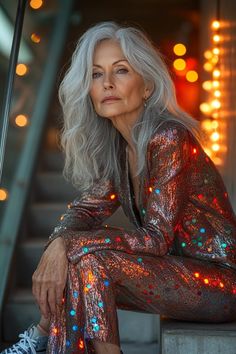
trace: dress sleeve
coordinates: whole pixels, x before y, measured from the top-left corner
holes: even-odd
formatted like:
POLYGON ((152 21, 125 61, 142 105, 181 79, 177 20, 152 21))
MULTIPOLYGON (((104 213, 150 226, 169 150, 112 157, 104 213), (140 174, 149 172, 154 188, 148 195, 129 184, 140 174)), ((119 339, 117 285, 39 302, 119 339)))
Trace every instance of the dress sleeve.
POLYGON ((54 229, 50 236, 45 248, 57 237, 70 238, 71 232, 74 236, 76 232, 81 231, 89 230, 97 227, 103 223, 103 221, 113 214, 120 204, 116 194, 113 182, 110 180, 104 183, 97 181, 94 184, 89 190, 83 193, 68 205, 67 209, 61 217, 59 222, 54 229))
POLYGON ((69 260, 73 263, 77 263, 84 254, 91 253, 101 250, 115 250, 133 254, 148 254, 158 256, 163 256, 169 252, 174 240, 174 232, 177 225, 180 214, 184 207, 184 202, 186 198, 188 174, 187 173, 189 158, 189 137, 187 129, 176 123, 176 128, 173 130, 173 126, 167 127, 156 133, 149 143, 147 153, 149 176, 145 181, 150 184, 148 187, 149 193, 146 204, 146 208, 142 210, 143 218, 143 222, 141 227, 130 230, 108 227, 96 227, 92 230, 80 232, 79 236, 74 231, 66 233, 65 241, 69 260))

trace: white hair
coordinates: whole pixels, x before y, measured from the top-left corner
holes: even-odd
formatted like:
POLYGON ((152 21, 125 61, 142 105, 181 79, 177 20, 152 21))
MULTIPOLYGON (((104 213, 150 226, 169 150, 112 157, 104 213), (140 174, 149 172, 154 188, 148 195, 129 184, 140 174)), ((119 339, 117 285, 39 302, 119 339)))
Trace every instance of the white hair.
POLYGON ((95 179, 103 181, 119 175, 119 154, 121 135, 115 128, 110 120, 101 117, 96 114, 89 93, 92 81, 93 56, 96 47, 102 40, 109 39, 117 41, 120 45, 124 55, 133 69, 141 75, 145 82, 153 83, 154 89, 141 116, 133 128, 132 133, 132 138, 137 150, 138 162, 137 176, 142 172, 145 166, 145 156, 148 142, 156 129, 165 119, 171 119, 180 122, 199 139, 200 133, 198 122, 180 108, 177 104, 174 85, 162 58, 158 51, 144 33, 137 28, 121 26, 114 22, 102 22, 88 29, 79 40, 72 57, 71 64, 59 88, 59 99, 63 109, 64 123, 61 139, 61 144, 65 154, 65 164, 63 172, 65 178, 71 181, 74 186, 82 191, 86 190, 93 184, 95 179))

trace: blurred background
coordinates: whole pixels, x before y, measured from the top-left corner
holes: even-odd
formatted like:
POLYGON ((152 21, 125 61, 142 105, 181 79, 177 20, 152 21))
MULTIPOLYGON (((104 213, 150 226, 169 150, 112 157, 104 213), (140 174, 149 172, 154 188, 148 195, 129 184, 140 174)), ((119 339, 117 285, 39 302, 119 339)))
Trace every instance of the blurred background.
MULTIPOLYGON (((19 332, 27 328, 31 322, 39 317, 30 291, 32 274, 37 264, 46 240, 66 206, 79 193, 62 179, 63 157, 59 147, 59 132, 62 125, 62 115, 57 96, 58 86, 68 65, 78 39, 87 28, 100 21, 112 20, 125 24, 136 25, 147 33, 163 55, 176 87, 178 101, 183 108, 200 122, 207 136, 205 150, 215 163, 225 182, 233 206, 236 211, 236 162, 235 158, 236 148, 235 136, 236 132, 236 2, 232 0, 122 0, 115 2, 104 0, 46 0, 29 0, 26 5, 20 49, 14 82, 2 179, 0 185, 0 282, 0 334, 3 345, 14 341, 19 332)), ((0 113, 3 109, 10 54, 18 2, 14 0, 0 0, 0 113)), ((150 343, 149 351, 139 351, 145 354, 157 353, 157 347, 160 340, 160 325, 158 316, 143 315, 129 319, 121 311, 119 315, 124 324, 121 329, 121 336, 124 343, 137 342, 138 332, 142 330, 144 342, 150 343)), ((122 222, 126 227, 131 227, 120 210, 113 220, 114 224, 122 222)), ((139 353, 132 343, 127 354, 139 353)), ((0 128, 3 129, 3 115, 1 115, 0 128)))

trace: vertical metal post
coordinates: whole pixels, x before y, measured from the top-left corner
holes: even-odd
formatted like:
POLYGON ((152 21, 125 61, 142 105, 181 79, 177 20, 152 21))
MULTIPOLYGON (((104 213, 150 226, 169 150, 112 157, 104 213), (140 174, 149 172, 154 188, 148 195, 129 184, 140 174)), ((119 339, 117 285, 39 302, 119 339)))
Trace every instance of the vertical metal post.
POLYGON ((7 135, 8 126, 9 122, 9 115, 11 103, 12 95, 12 91, 14 82, 16 67, 18 56, 22 31, 25 10, 26 2, 28 0, 19 0, 16 14, 16 18, 13 38, 9 63, 6 87, 4 99, 3 104, 3 122, 1 135, 0 142, 0 183, 1 183, 3 167, 7 135))

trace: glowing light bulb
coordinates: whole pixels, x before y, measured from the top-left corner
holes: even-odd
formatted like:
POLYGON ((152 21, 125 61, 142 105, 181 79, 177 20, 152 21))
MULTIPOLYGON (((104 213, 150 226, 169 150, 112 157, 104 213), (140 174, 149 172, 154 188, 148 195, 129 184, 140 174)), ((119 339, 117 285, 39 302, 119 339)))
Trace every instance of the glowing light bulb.
POLYGON ((216 152, 217 150, 218 152, 220 148, 219 144, 215 143, 212 145, 212 150, 216 152))
POLYGON ((213 88, 219 88, 220 84, 221 83, 217 80, 214 80, 212 83, 213 88))
POLYGON ((212 141, 216 141, 219 140, 220 136, 221 135, 217 132, 215 132, 211 134, 211 139, 212 141))
POLYGON ((204 57, 209 60, 210 59, 211 59, 213 55, 211 51, 210 50, 206 50, 204 53, 204 57))
POLYGON ((217 109, 219 109, 221 106, 221 104, 219 100, 216 99, 212 101, 211 104, 212 108, 217 109))
POLYGON ((211 58, 211 63, 214 64, 214 65, 218 63, 219 59, 219 57, 215 55, 211 58))
POLYGON ((186 53, 187 49, 186 51, 186 46, 184 44, 180 43, 176 44, 173 48, 174 53, 178 56, 182 56, 186 53))
POLYGON ((176 70, 181 71, 185 69, 186 67, 186 61, 184 59, 180 59, 181 58, 174 60, 174 61, 173 65, 176 70))
POLYGON ((215 48, 214 47, 212 51, 214 55, 219 55, 220 53, 220 49, 216 47, 215 48))
POLYGON ((192 82, 196 82, 198 79, 198 73, 194 70, 190 70, 186 73, 186 77, 187 81, 192 82))
POLYGON ((32 42, 36 43, 40 43, 41 39, 40 36, 35 33, 33 33, 32 32, 31 37, 32 42))
POLYGON ((217 43, 220 41, 220 36, 217 34, 216 33, 213 37, 213 41, 217 43))
POLYGON ((15 124, 20 127, 23 127, 27 125, 28 123, 28 119, 26 115, 20 114, 21 115, 17 115, 15 119, 15 124))
POLYGON ((40 8, 43 4, 43 1, 41 0, 31 0, 30 3, 31 8, 35 9, 36 10, 40 8))
POLYGON ((201 121, 201 125, 204 130, 208 131, 212 131, 212 123, 210 119, 205 119, 201 121))
POLYGON ((8 191, 6 189, 2 188, 0 188, 0 201, 6 201, 8 198, 8 191))
POLYGON ((207 91, 210 91, 212 87, 212 82, 209 80, 205 81, 204 81, 202 85, 203 89, 207 91))
POLYGON ((220 28, 220 22, 218 20, 214 20, 212 23, 212 28, 216 30, 220 28))
POLYGON ((28 69, 28 68, 25 64, 19 63, 18 65, 17 63, 16 70, 16 74, 19 76, 23 76, 27 73, 28 69))
POLYGON ((219 117, 219 113, 218 112, 214 112, 213 114, 212 112, 212 116, 214 119, 218 119, 219 117))
POLYGON ((216 121, 212 121, 211 124, 213 129, 217 129, 219 125, 220 124, 216 121))
POLYGON ((209 72, 213 70, 213 66, 212 63, 208 62, 206 62, 203 66, 204 70, 209 72))
POLYGON ((219 78, 221 74, 219 69, 215 69, 213 72, 213 77, 215 78, 219 78))
POLYGON ((205 102, 200 104, 200 108, 201 112, 205 113, 206 114, 211 112, 211 106, 207 103, 205 102))
POLYGON ((217 91, 214 91, 214 96, 217 97, 217 98, 221 96, 221 92, 219 90, 215 90, 217 91))

